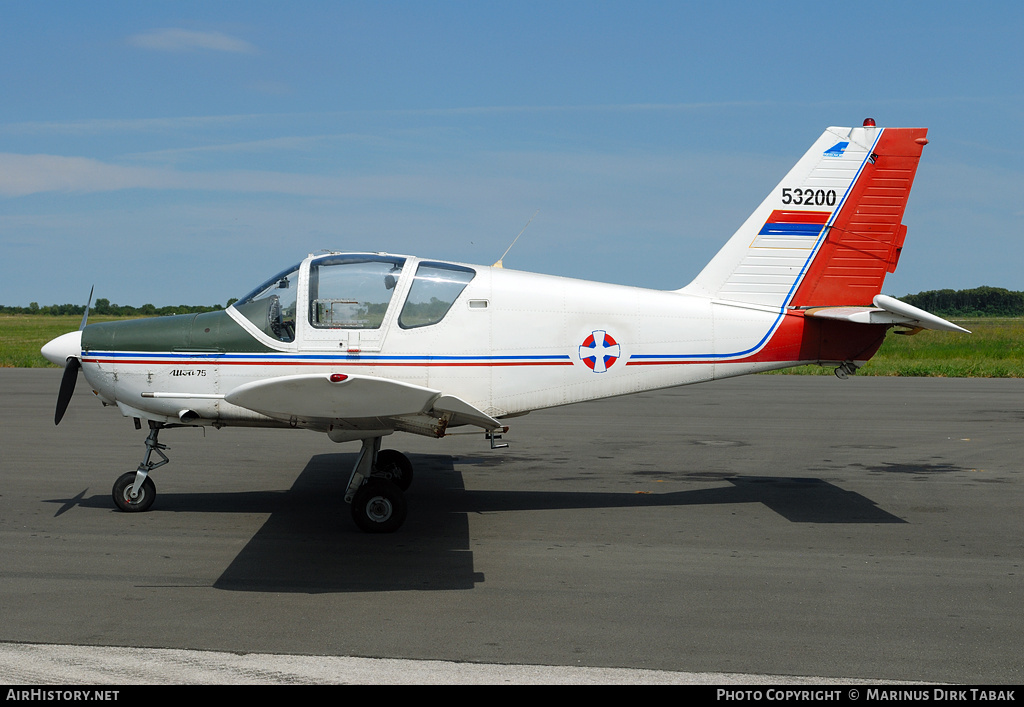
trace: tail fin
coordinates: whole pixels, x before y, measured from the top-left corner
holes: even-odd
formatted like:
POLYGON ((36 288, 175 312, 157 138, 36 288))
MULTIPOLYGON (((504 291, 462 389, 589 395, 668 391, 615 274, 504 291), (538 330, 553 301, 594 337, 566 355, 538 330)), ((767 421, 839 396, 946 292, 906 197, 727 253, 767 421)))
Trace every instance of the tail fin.
POLYGON ((870 305, 881 289, 886 273, 895 271, 906 232, 902 219, 923 146, 927 143, 925 128, 878 128, 866 120, 864 128, 828 128, 736 233, 684 291, 721 299, 779 307, 806 307, 848 305, 870 305))

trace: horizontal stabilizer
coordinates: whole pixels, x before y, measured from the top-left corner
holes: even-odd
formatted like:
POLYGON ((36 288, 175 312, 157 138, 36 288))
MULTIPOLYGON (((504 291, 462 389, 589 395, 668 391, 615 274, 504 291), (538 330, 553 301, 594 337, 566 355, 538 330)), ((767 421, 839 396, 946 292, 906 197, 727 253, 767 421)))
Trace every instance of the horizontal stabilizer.
POLYGON ((879 294, 873 298, 874 307, 849 306, 812 308, 805 311, 805 316, 809 317, 829 319, 865 324, 878 324, 901 325, 915 328, 970 333, 968 330, 923 310, 891 297, 879 294))

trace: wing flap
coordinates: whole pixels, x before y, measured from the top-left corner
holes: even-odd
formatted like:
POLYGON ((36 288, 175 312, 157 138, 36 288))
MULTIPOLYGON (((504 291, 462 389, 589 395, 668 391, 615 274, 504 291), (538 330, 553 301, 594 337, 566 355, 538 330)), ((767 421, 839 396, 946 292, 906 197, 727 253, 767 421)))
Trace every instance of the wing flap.
POLYGON ((477 426, 489 431, 502 427, 501 423, 475 407, 455 396, 449 395, 442 395, 433 402, 433 410, 441 414, 450 413, 452 416, 449 426, 464 424, 469 424, 477 426))

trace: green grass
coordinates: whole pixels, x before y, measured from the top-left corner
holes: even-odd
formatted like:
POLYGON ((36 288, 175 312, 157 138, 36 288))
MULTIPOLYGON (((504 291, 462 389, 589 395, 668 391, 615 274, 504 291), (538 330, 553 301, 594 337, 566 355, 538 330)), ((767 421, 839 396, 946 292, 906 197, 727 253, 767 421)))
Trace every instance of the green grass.
MULTIPOLYGON (((890 376, 967 377, 1024 377, 1024 318, 975 318, 955 321, 973 334, 923 331, 913 336, 900 336, 890 332, 878 353, 857 375, 890 376)), ((52 367, 38 352, 42 345, 55 337, 78 328, 81 318, 77 316, 20 315, 0 315, 0 367, 52 367)), ((832 375, 833 367, 805 366, 774 372, 775 374, 806 375, 832 375)), ((91 316, 89 322, 113 321, 118 317, 91 316)))
MULTIPOLYGON (((21 367, 26 368, 55 367, 42 356, 39 350, 46 342, 62 334, 77 330, 81 323, 81 315, 63 316, 37 315, 0 315, 0 367, 21 367)), ((121 318, 95 315, 88 318, 90 323, 112 321, 121 318)))

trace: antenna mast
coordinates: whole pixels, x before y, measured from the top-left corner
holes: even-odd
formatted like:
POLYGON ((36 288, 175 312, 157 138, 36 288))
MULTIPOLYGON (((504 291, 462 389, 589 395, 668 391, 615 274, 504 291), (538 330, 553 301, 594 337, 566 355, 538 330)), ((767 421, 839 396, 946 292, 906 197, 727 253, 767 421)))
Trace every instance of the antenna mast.
POLYGON ((503 268, 503 264, 502 263, 503 259, 508 253, 518 240, 522 234, 530 224, 539 211, 539 208, 531 217, 527 223, 512 242, 496 263, 492 267, 503 268))

